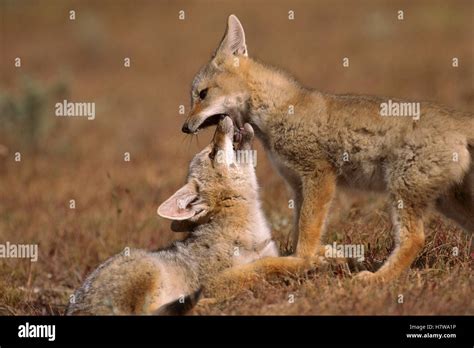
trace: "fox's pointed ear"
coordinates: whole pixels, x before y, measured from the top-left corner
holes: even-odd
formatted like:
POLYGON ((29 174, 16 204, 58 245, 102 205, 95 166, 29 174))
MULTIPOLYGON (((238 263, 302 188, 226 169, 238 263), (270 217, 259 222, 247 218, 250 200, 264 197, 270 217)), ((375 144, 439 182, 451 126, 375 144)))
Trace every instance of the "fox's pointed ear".
POLYGON ((196 211, 191 203, 198 198, 198 194, 196 186, 193 182, 189 182, 181 188, 163 203, 158 208, 157 212, 161 217, 173 220, 184 220, 188 219, 192 217, 196 214, 196 211))
POLYGON ((222 40, 215 54, 239 55, 248 56, 247 46, 245 40, 245 33, 242 25, 239 20, 236 16, 232 14, 228 19, 226 31, 222 40))

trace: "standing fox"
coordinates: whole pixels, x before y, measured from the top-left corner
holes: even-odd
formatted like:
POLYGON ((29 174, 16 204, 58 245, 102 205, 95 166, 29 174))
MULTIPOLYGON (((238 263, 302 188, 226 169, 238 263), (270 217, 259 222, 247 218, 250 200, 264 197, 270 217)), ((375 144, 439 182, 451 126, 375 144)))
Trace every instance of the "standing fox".
MULTIPOLYGON (((106 261, 88 276, 82 287, 77 290, 67 310, 68 315, 87 314, 101 315, 108 314, 180 314, 194 305, 202 288, 222 271, 267 256, 277 256, 278 252, 263 214, 261 210, 255 173, 251 160, 237 162, 234 157, 234 152, 232 139, 234 134, 233 124, 230 118, 225 118, 219 124, 212 143, 194 157, 190 165, 187 183, 158 208, 158 214, 173 221, 183 222, 180 226, 194 225, 191 236, 183 241, 175 242, 171 247, 155 252, 132 250, 128 255, 123 253, 115 256, 106 261)), ((249 151, 253 133, 252 128, 246 124, 244 133, 236 146, 236 150, 249 151)))
POLYGON ((216 124, 225 114, 231 117, 237 129, 236 137, 240 137, 239 130, 245 122, 251 124, 276 168, 293 190, 295 199, 295 226, 293 236, 295 255, 289 258, 275 258, 270 268, 268 259, 244 266, 252 273, 263 272, 267 269, 284 268, 312 257, 320 251, 322 233, 337 185, 387 192, 393 204, 392 213, 395 236, 395 249, 382 267, 375 273, 365 271, 358 274, 359 278, 367 280, 391 280, 408 268, 424 245, 423 214, 432 205, 472 234, 474 230, 474 118, 472 114, 452 110, 430 103, 417 103, 421 111, 416 117, 385 117, 383 110, 386 103, 405 105, 402 101, 370 96, 332 95, 304 88, 287 74, 249 58, 243 28, 236 16, 230 15, 223 39, 211 60, 196 76, 192 84, 192 109, 182 128, 184 133, 197 133, 200 129, 216 124))

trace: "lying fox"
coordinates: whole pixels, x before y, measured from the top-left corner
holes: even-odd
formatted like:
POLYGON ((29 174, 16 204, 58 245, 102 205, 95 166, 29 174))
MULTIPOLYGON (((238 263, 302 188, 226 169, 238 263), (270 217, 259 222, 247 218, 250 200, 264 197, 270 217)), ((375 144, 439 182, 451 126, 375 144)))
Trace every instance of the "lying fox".
MULTIPOLYGON (((201 69, 192 82, 192 109, 182 128, 184 133, 196 133, 201 129, 214 124, 225 115, 230 115, 238 131, 245 122, 251 124, 276 168, 293 190, 295 199, 295 226, 293 235, 294 257, 274 259, 272 269, 288 266, 312 257, 320 250, 320 242, 331 203, 337 186, 351 186, 361 189, 387 192, 393 205, 392 214, 395 236, 395 249, 381 268, 375 273, 364 271, 356 276, 365 280, 391 280, 408 268, 424 245, 423 215, 430 206, 434 206, 469 232, 474 231, 474 118, 472 114, 452 110, 430 103, 420 103, 421 111, 416 118, 404 117, 387 117, 380 111, 389 98, 349 95, 331 95, 304 88, 286 73, 264 65, 249 58, 243 28, 236 16, 231 15, 223 38, 211 61, 201 69)), ((246 267, 251 271, 265 272, 265 267, 258 268, 262 262, 269 266, 269 260, 262 260, 246 267)))
MULTIPOLYGON (((90 314, 94 315, 153 314, 181 314, 192 307, 198 298, 200 289, 225 269, 248 263, 265 256, 277 256, 278 252, 263 214, 261 210, 255 173, 253 163, 246 161, 238 163, 234 160, 233 137, 234 133, 233 124, 230 118, 225 118, 219 123, 212 143, 194 157, 190 164, 187 183, 158 208, 158 215, 182 223, 180 227, 175 224, 175 228, 194 225, 191 236, 183 241, 175 242, 171 247, 155 252, 133 250, 128 254, 119 254, 106 261, 87 277, 83 285, 76 292, 67 310, 67 315, 90 314)), ((253 129, 247 124, 240 140, 236 146, 237 150, 250 151, 253 129)))

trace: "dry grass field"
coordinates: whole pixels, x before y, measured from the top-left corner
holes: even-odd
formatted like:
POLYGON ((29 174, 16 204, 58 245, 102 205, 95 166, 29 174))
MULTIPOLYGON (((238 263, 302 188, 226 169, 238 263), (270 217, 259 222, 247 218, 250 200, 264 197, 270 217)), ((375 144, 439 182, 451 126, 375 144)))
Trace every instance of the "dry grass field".
MULTIPOLYGON (((185 235, 171 232, 169 222, 156 216, 156 207, 183 183, 190 158, 210 141, 211 129, 193 139, 180 131, 185 116, 178 113, 181 104, 188 110, 191 78, 209 58, 221 38, 228 14, 237 13, 245 28, 250 55, 291 72, 303 84, 326 92, 386 95, 414 100, 430 100, 462 110, 474 111, 474 6, 472 1, 264 1, 170 1, 120 0, 88 1, 0 1, 0 243, 39 244, 38 262, 23 259, 0 259, 0 315, 41 315, 62 314, 70 294, 100 262, 128 247, 156 250, 185 235), (96 102, 96 119, 55 117, 54 104, 63 100, 96 102), (350 57, 350 68, 342 67, 342 57, 350 57), (288 10, 295 10, 295 21, 288 21, 288 10), (404 21, 397 20, 397 10, 404 10, 404 21), (186 20, 178 20, 178 11, 185 10, 186 20), (131 67, 123 67, 125 57, 131 58, 131 67), (69 10, 76 11, 76 20, 69 20, 69 10), (459 58, 459 67, 452 67, 453 56, 459 58), (14 67, 16 57, 21 58, 21 67, 14 67), (130 162, 124 161, 124 152, 130 152, 130 162), (77 208, 69 209, 72 198, 77 208), (17 151, 22 161, 15 161, 17 151)), ((472 238, 438 214, 426 216, 426 246, 408 272, 392 284, 372 286, 355 283, 347 271, 317 272, 271 279, 228 300, 199 308, 198 314, 287 314, 298 315, 339 314, 343 315, 474 314, 472 238)), ((391 226, 385 196, 341 191, 334 202, 325 242, 364 244, 366 251, 364 267, 374 271, 392 251, 391 226)), ((271 166, 258 143, 258 172, 265 211, 282 252, 287 252, 292 210, 284 183, 271 166)))

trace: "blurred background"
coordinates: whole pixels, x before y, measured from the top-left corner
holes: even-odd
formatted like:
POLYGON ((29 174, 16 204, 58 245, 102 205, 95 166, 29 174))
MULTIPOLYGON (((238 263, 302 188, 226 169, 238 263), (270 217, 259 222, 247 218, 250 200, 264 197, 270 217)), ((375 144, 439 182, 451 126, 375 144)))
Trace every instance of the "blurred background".
MULTIPOLYGON (((194 75, 210 58, 223 35, 228 14, 236 13, 244 27, 250 56, 289 71, 305 86, 332 93, 372 94, 418 100, 430 100, 461 110, 474 111, 474 34, 473 1, 317 1, 245 0, 223 1, 174 1, 116 0, 84 1, 56 0, 44 1, 0 0, 0 243, 39 243, 39 262, 31 263, 27 260, 0 260, 0 314, 61 314, 68 295, 98 263, 126 247, 156 249, 183 235, 169 231, 169 222, 157 217, 156 208, 183 183, 191 157, 209 142, 212 129, 192 138, 180 132, 190 104, 190 85, 194 75), (64 100, 75 102, 96 102, 96 119, 90 121, 83 117, 55 117, 55 104, 64 100), (346 69, 342 64, 343 57, 349 57, 350 65, 346 69), (459 67, 452 66, 453 57, 459 58, 459 67), (124 161, 124 152, 130 152, 130 162, 124 161), (404 20, 398 20, 398 10, 403 10, 404 20), (130 67, 124 67, 124 58, 130 58, 130 67), (180 104, 185 106, 185 116, 179 113, 180 104), (75 200, 76 209, 69 208, 71 198, 75 200), (16 152, 21 153, 21 162, 15 161, 16 152), (21 67, 15 66, 16 57, 21 59, 21 67), (70 11, 75 11, 75 20, 70 20, 70 11), (289 20, 289 11, 294 11, 294 20, 289 20), (184 10, 184 20, 178 19, 184 10)), ((391 248, 389 219, 383 197, 340 192, 335 203, 328 232, 328 241, 380 244, 369 251, 368 263, 381 262, 391 248)), ((284 184, 271 167, 259 143, 257 168, 265 210, 283 252, 288 252, 287 239, 292 214, 284 184)), ((468 261, 469 243, 464 235, 458 234, 447 242, 440 231, 456 231, 455 227, 439 218, 427 229, 433 249, 458 244, 468 261)), ((432 267, 441 259, 438 254, 425 253, 419 263, 432 267)))

